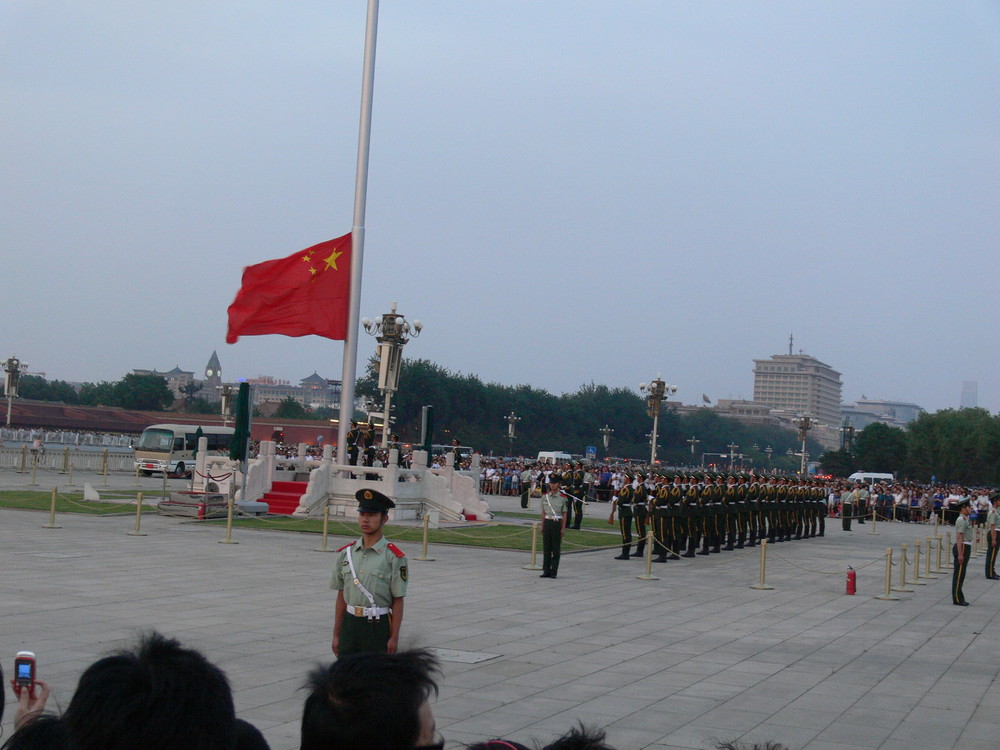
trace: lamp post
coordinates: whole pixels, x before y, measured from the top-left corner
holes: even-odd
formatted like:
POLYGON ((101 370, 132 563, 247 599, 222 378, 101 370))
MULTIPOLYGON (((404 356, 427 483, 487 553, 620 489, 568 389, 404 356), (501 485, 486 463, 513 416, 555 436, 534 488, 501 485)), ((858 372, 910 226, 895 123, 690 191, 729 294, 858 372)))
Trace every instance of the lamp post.
POLYGON ((20 375, 28 369, 28 363, 22 362, 14 355, 3 362, 3 366, 5 374, 5 394, 7 401, 6 427, 10 427, 11 423, 12 409, 13 399, 18 397, 18 387, 20 375))
POLYGON ((851 451, 856 428, 850 423, 849 419, 845 417, 841 430, 841 450, 851 451))
POLYGON ((221 416, 224 427, 228 426, 228 421, 231 415, 231 407, 234 390, 232 384, 225 384, 216 387, 221 390, 220 402, 221 416))
POLYGON ((606 457, 609 446, 610 438, 610 434, 614 433, 614 429, 605 424, 605 426, 598 431, 602 434, 602 440, 606 457))
POLYGON ((733 470, 736 453, 735 455, 735 451, 739 448, 739 444, 731 443, 727 447, 729 450, 729 469, 731 473, 733 470))
POLYGON ((799 440, 801 441, 801 455, 800 474, 805 475, 807 456, 806 447, 807 435, 812 426, 811 418, 807 415, 802 415, 797 422, 799 440))
POLYGON ((510 414, 505 417, 505 419, 508 425, 508 431, 507 435, 510 446, 509 456, 513 456, 513 442, 516 437, 515 430, 517 422, 521 421, 521 417, 516 416, 515 412, 512 410, 510 414))
POLYGON ((641 383, 639 387, 640 392, 646 394, 647 410, 647 415, 653 419, 653 428, 651 440, 651 450, 650 467, 654 466, 656 459, 658 420, 664 398, 676 393, 677 387, 664 382, 659 374, 656 379, 649 383, 641 383))
POLYGON ((768 467, 770 467, 771 459, 773 453, 773 449, 769 444, 764 450, 765 455, 766 453, 768 463, 768 467))
POLYGON ((686 441, 689 443, 690 447, 691 454, 693 459, 696 451, 696 447, 701 441, 693 436, 686 441))
POLYGON ((410 338, 417 338, 422 330, 422 323, 415 319, 412 325, 401 315, 396 313, 396 302, 392 302, 390 313, 383 314, 379 319, 373 320, 365 317, 361 322, 366 333, 375 336, 378 344, 377 351, 379 357, 378 370, 379 379, 378 386, 384 397, 382 448, 388 448, 391 401, 392 395, 398 388, 402 348, 410 338))

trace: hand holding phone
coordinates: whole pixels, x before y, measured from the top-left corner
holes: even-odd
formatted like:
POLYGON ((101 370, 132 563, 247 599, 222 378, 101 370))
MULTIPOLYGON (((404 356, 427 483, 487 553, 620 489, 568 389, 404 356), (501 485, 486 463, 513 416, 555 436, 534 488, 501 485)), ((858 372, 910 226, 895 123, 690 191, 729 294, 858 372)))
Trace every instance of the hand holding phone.
POLYGON ((34 691, 36 679, 36 669, 35 654, 30 651, 21 651, 17 653, 15 660, 14 679, 12 682, 15 693, 19 698, 23 689, 27 688, 30 696, 34 697, 34 691))

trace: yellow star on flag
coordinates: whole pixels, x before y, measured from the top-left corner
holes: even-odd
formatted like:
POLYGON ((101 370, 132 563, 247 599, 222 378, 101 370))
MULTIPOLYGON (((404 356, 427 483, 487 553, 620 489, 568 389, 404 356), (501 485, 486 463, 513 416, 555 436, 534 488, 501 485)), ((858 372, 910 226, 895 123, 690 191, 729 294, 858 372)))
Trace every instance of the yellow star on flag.
POLYGON ((329 256, 325 259, 326 267, 327 268, 323 270, 329 270, 331 267, 334 271, 339 270, 337 264, 337 260, 343 253, 334 249, 329 256))

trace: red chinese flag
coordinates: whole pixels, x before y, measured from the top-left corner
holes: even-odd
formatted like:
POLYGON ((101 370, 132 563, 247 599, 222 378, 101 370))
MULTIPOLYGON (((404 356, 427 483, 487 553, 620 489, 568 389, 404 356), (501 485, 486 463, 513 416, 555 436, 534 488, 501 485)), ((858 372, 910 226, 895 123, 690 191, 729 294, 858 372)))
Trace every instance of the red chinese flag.
POLYGON ((285 258, 267 261, 244 268, 242 285, 228 311, 227 343, 235 343, 240 336, 278 334, 295 337, 314 334, 335 340, 345 340, 350 296, 351 250, 352 233, 318 244, 285 258))

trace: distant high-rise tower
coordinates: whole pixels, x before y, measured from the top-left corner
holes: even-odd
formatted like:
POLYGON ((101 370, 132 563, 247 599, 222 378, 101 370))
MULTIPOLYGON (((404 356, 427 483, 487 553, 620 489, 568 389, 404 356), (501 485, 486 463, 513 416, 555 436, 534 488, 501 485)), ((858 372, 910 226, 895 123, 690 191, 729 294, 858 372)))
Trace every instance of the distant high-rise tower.
POLYGON ((960 408, 978 408, 978 381, 963 381, 960 400, 960 408))

